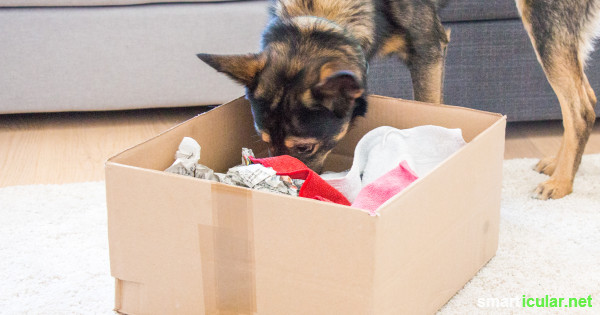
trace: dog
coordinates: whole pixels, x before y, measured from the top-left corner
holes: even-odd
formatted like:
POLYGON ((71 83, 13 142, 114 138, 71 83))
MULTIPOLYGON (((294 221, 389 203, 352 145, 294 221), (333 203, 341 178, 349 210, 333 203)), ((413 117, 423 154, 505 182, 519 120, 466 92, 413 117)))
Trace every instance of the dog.
MULTIPOLYGON (((366 98, 368 61, 375 56, 395 56, 404 61, 410 71, 414 100, 432 103, 443 103, 443 85, 446 51, 451 33, 443 27, 438 13, 445 0, 273 0, 270 7, 270 21, 263 33, 260 53, 240 55, 218 55, 201 53, 196 55, 207 64, 245 86, 258 134, 268 145, 270 155, 292 155, 317 172, 321 171, 326 157, 347 132, 355 118, 364 115, 367 110, 366 98)), ((537 164, 536 169, 551 176, 549 180, 539 185, 535 192, 538 199, 561 198, 572 191, 573 178, 595 119, 593 108, 596 98, 583 71, 586 57, 589 53, 600 11, 600 0, 516 0, 525 28, 529 35, 541 65, 560 102, 564 120, 565 132, 559 153, 556 157, 544 158, 537 164)))
POLYGON ((276 0, 271 3, 270 12, 271 20, 262 34, 261 52, 247 55, 224 55, 198 54, 199 58, 217 70, 226 74, 246 87, 246 97, 250 102, 256 129, 264 141, 268 143, 271 155, 292 155, 317 172, 321 171, 326 157, 345 134, 354 119, 365 114, 367 107, 365 97, 368 62, 375 55, 394 55, 406 61, 413 79, 415 99, 427 102, 440 103, 442 99, 443 65, 448 38, 437 14, 440 4, 438 0, 276 0))

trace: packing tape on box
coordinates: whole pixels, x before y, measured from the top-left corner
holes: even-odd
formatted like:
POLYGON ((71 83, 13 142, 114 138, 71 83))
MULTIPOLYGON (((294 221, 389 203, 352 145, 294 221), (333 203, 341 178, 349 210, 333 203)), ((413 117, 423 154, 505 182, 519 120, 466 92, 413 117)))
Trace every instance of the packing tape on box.
POLYGON ((252 191, 222 184, 215 183, 211 185, 212 203, 212 225, 199 225, 200 249, 202 268, 205 314, 256 314, 256 293, 254 241, 252 191))

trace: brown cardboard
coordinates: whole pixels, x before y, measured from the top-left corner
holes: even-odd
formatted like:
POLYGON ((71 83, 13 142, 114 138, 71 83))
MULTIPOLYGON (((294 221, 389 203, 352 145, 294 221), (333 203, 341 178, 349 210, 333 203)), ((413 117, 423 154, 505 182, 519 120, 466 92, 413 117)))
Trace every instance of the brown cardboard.
POLYGON ((495 254, 497 250, 505 116, 457 107, 433 105, 376 96, 371 96, 367 117, 359 120, 329 158, 328 168, 340 170, 349 167, 356 142, 369 130, 384 125, 405 128, 426 124, 462 129, 467 145, 446 160, 433 171, 387 202, 379 210, 380 216, 373 217, 359 209, 307 199, 256 191, 163 172, 173 161, 174 152, 183 136, 190 136, 202 145, 201 162, 221 172, 239 163, 242 146, 264 153, 266 149, 254 131, 248 103, 241 98, 198 116, 112 158, 106 164, 106 175, 111 273, 116 279, 116 311, 128 314, 425 314, 435 312, 461 288, 495 254))

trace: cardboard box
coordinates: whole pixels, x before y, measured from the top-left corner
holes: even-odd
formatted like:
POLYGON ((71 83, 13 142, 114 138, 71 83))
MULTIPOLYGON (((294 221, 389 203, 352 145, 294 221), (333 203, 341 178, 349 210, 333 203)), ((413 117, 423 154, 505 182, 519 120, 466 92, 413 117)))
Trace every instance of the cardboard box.
POLYGON ((313 200, 257 191, 163 172, 173 161, 175 152, 183 136, 194 137, 202 147, 201 163, 223 172, 240 162, 241 148, 245 146, 264 154, 265 148, 254 131, 249 105, 241 98, 198 116, 112 158, 106 164, 106 179, 111 273, 116 279, 116 311, 129 314, 431 314, 441 307, 495 255, 498 239, 502 165, 506 119, 500 115, 458 107, 433 105, 383 97, 371 96, 367 118, 361 118, 332 154, 328 165, 338 170, 349 168, 355 145, 366 132, 383 125, 406 128, 427 124, 462 129, 467 144, 430 173, 391 199, 379 209, 380 216, 371 216, 359 209, 313 200))

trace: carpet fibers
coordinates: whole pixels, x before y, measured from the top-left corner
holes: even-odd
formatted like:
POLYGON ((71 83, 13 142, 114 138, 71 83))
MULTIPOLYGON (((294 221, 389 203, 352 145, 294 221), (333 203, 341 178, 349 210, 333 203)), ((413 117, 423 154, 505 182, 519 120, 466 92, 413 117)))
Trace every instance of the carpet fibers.
MULTIPOLYGON (((536 313, 600 314, 600 155, 585 155, 575 182, 574 193, 560 200, 541 201, 530 198, 533 188, 547 177, 532 171, 535 159, 505 160, 499 249, 496 256, 451 300, 440 310, 439 314, 505 314, 536 313), (566 298, 563 307, 523 307, 523 294, 528 298, 566 298), (592 307, 565 308, 569 298, 585 298, 591 302, 592 307)), ((103 182, 58 185, 13 186, 0 189, 0 304, 0 314, 113 314, 114 298, 114 281, 110 276, 107 239, 105 190, 103 182)))

